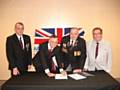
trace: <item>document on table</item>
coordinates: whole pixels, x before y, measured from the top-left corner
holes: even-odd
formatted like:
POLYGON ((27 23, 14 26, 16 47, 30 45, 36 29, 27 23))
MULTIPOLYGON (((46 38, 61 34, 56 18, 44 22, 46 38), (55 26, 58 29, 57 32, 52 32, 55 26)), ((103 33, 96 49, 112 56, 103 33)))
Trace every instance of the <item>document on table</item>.
POLYGON ((87 78, 86 77, 79 74, 69 74, 68 76, 76 80, 79 80, 87 78))
POLYGON ((55 75, 55 79, 68 79, 67 75, 57 74, 55 75))
POLYGON ((95 76, 93 74, 86 72, 81 72, 80 75, 87 77, 91 76, 95 76))

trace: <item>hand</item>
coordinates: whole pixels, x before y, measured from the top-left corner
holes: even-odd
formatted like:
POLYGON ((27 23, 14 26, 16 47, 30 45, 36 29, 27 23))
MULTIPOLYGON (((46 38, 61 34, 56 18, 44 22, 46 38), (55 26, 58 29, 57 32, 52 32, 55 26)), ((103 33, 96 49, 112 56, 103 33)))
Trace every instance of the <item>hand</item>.
POLYGON ((64 63, 60 64, 62 65, 62 68, 64 68, 64 63))
POLYGON ((53 73, 48 73, 46 74, 50 77, 55 77, 55 74, 53 73))
POLYGON ((88 71, 88 69, 86 68, 84 68, 83 71, 88 71))
POLYGON ((83 71, 80 69, 77 69, 73 70, 73 73, 81 73, 83 71))
POLYGON ((61 74, 65 76, 67 75, 67 72, 66 71, 62 71, 61 74))
POLYGON ((31 65, 28 65, 28 70, 32 69, 31 68, 31 65))
POLYGON ((19 70, 16 68, 18 67, 14 68, 13 69, 13 75, 16 76, 20 74, 19 70))

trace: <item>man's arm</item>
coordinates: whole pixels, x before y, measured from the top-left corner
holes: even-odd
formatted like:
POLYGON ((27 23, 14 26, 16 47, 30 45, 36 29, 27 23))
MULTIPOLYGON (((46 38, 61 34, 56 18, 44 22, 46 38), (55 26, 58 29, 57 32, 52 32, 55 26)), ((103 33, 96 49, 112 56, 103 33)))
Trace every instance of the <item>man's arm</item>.
POLYGON ((107 70, 105 71, 110 72, 111 71, 112 63, 112 49, 110 45, 108 47, 107 60, 107 70))
MULTIPOLYGON (((47 51, 45 51, 43 46, 41 45, 39 45, 39 49, 40 51, 39 52, 41 61, 40 59, 40 61, 45 71, 45 73, 49 73, 50 71, 47 64, 46 59, 46 57, 45 52, 47 51)), ((46 48, 46 50, 47 50, 47 49, 46 48)))
POLYGON ((54 73, 51 73, 46 61, 46 59, 45 50, 42 48, 45 48, 40 45, 39 48, 40 48, 40 52, 41 62, 45 72, 47 75, 47 76, 52 77, 56 76, 55 75, 54 73))
POLYGON ((62 64, 62 54, 60 48, 61 47, 57 47, 54 51, 54 55, 55 54, 58 67, 61 74, 66 75, 67 75, 67 72, 63 69, 62 64))
POLYGON ((28 56, 29 60, 28 58, 29 62, 28 62, 30 66, 32 63, 32 51, 31 44, 31 40, 29 36, 28 40, 29 38, 29 49, 28 56))
POLYGON ((86 53, 86 58, 84 66, 84 70, 87 71, 89 67, 88 65, 89 63, 89 55, 88 57, 89 49, 89 43, 86 43, 86 50, 87 48, 86 53))
POLYGON ((53 52, 53 55, 55 55, 57 62, 59 68, 62 68, 62 63, 61 65, 62 61, 62 55, 60 49, 60 47, 56 47, 53 52))
POLYGON ((14 49, 12 41, 10 38, 7 38, 6 45, 6 51, 7 59, 9 63, 10 67, 11 70, 16 67, 16 65, 14 53, 14 49))
POLYGON ((86 57, 86 43, 84 39, 83 39, 81 43, 81 51, 80 64, 80 69, 83 69, 85 63, 86 57))

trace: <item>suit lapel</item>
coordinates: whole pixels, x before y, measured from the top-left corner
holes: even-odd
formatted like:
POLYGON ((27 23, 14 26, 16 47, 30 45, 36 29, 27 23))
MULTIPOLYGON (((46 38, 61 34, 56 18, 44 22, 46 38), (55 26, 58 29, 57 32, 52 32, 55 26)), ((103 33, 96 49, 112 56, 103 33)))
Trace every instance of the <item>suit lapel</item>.
POLYGON ((47 55, 45 56, 49 56, 48 44, 48 41, 45 46, 46 52, 47 55))
POLYGON ((68 35, 64 43, 66 43, 66 44, 69 48, 70 44, 70 35, 68 35))
POLYGON ((21 45, 20 44, 19 40, 16 34, 14 34, 15 40, 16 43, 21 50, 23 50, 25 50, 26 46, 25 48, 26 43, 26 39, 24 35, 23 34, 24 44, 24 49, 22 49, 21 45))
POLYGON ((26 39, 25 35, 23 35, 24 43, 24 49, 26 49, 27 40, 26 39))
POLYGON ((88 47, 90 55, 93 61, 94 60, 95 62, 95 45, 93 40, 89 45, 88 47))
POLYGON ((20 45, 19 39, 18 38, 16 34, 14 34, 15 43, 16 43, 18 47, 22 49, 20 45))

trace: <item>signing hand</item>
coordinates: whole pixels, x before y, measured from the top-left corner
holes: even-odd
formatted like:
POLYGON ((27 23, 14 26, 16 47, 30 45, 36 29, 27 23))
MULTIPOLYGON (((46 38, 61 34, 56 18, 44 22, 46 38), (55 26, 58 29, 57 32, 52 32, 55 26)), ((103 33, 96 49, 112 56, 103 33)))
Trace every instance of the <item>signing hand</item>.
POLYGON ((31 65, 28 65, 28 70, 32 69, 31 68, 31 65))
POLYGON ((74 68, 73 73, 81 73, 83 71, 80 69, 75 69, 74 68))
POLYGON ((55 77, 55 74, 53 73, 48 73, 46 74, 50 77, 55 77))
POLYGON ((66 71, 62 71, 61 74, 65 76, 67 75, 67 72, 66 71))

